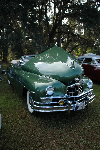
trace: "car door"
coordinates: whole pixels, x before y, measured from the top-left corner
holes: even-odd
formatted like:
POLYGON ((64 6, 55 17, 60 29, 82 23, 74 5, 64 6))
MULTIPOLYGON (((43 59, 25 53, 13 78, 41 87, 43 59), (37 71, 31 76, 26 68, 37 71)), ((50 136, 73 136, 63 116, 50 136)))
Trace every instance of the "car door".
POLYGON ((82 64, 82 66, 84 70, 84 75, 85 75, 90 78, 93 79, 94 77, 94 71, 95 67, 94 62, 92 58, 85 58, 82 64))

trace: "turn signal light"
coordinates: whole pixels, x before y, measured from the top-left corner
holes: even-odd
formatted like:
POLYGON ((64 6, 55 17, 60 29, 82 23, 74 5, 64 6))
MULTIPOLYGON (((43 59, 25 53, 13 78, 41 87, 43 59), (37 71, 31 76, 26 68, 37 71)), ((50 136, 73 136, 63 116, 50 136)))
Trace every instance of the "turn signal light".
POLYGON ((62 100, 60 100, 59 103, 60 106, 64 104, 64 101, 62 100))

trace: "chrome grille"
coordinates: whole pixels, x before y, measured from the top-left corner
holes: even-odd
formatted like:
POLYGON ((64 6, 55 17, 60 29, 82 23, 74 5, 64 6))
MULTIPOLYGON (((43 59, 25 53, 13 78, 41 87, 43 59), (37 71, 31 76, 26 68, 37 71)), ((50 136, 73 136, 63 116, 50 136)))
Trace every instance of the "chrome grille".
POLYGON ((82 93, 83 89, 83 88, 82 84, 78 83, 74 83, 76 84, 73 84, 69 86, 67 86, 67 95, 70 96, 76 96, 81 93, 82 93))

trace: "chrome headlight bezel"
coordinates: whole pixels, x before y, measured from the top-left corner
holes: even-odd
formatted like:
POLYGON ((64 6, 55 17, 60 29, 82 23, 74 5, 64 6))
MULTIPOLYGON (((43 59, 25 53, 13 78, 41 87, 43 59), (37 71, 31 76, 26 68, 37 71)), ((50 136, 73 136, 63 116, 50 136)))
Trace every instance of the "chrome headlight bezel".
POLYGON ((46 93, 46 95, 51 96, 54 94, 54 87, 50 86, 48 86, 45 91, 46 93))
POLYGON ((90 79, 87 83, 87 87, 90 89, 93 88, 93 83, 90 79))

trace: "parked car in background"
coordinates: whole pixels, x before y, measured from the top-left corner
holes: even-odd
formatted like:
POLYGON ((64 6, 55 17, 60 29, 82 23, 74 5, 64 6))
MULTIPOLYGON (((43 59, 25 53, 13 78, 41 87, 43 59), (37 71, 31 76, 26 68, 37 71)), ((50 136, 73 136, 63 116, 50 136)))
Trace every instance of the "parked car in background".
POLYGON ((93 92, 93 83, 89 78, 82 76, 82 71, 83 71, 81 66, 76 59, 64 50, 56 46, 32 58, 27 61, 24 59, 21 60, 20 64, 18 63, 17 65, 13 64, 8 68, 8 83, 13 85, 19 93, 20 94, 27 97, 27 105, 30 112, 32 113, 35 111, 44 112, 65 111, 69 111, 74 110, 74 111, 83 109, 87 106, 94 100, 95 96, 93 92))
POLYGON ((100 81, 100 55, 95 55, 97 54, 88 53, 90 54, 87 54, 83 56, 78 57, 77 59, 80 63, 81 62, 82 66, 84 70, 84 75, 85 75, 93 80, 95 80, 100 81), (82 62, 80 61, 82 60, 82 62))
POLYGON ((76 58, 80 64, 83 62, 84 58, 88 57, 89 55, 91 57, 97 55, 92 53, 86 53, 88 54, 84 54, 83 56, 80 56, 76 58))
POLYGON ((13 64, 17 65, 21 63, 21 66, 23 62, 23 65, 31 59, 37 55, 23 55, 25 56, 21 56, 21 58, 17 60, 13 60, 12 59, 11 64, 13 64))
POLYGON ((20 58, 19 60, 13 60, 9 63, 14 64, 18 64, 20 62, 20 58))
POLYGON ((24 64, 34 57, 36 57, 36 55, 25 55, 21 57, 20 61, 24 62, 24 64))

